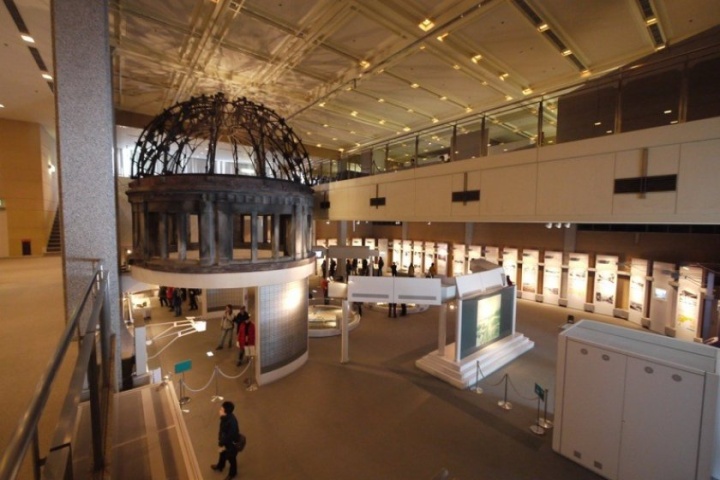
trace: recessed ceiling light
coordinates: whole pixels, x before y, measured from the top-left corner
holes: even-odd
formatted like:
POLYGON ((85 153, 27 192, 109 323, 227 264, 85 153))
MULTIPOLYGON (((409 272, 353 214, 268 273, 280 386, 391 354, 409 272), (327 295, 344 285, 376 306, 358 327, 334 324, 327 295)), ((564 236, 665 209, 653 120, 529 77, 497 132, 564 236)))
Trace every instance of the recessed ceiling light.
POLYGON ((658 51, 662 50, 667 47, 666 46, 665 44, 661 44, 661 45, 656 46, 655 50, 658 51))
POLYGON ((522 92, 525 95, 529 95, 533 93, 533 90, 529 87, 526 88, 522 90, 522 92))
POLYGON ((370 67, 370 63, 368 61, 364 60, 363 60, 359 62, 360 66, 364 69, 366 69, 370 67))
POLYGON ((357 111, 353 111, 349 114, 352 115, 350 116, 357 117, 358 113, 357 111))
POLYGON ((410 113, 414 113, 414 110, 412 109, 407 109, 407 112, 410 113))
POLYGON ((544 32, 548 30, 549 28, 549 26, 545 23, 542 24, 537 27, 537 28, 539 32, 544 32))
POLYGON ((446 101, 447 99, 447 97, 446 96, 442 96, 438 98, 442 101, 446 101))
POLYGON ((30 35, 26 34, 21 34, 21 36, 22 40, 28 43, 35 43, 35 42, 34 38, 30 35))
POLYGON ((319 148, 323 147, 322 146, 322 144, 317 144, 316 146, 319 148))
POLYGON ((473 109, 472 108, 468 106, 468 107, 465 108, 465 112, 468 113, 472 112, 473 109))
POLYGON ((505 79, 509 77, 509 74, 507 73, 502 73, 500 74, 499 75, 499 79, 503 81, 505 81, 505 79))
POLYGON ((437 123, 440 121, 436 118, 432 118, 432 123, 437 123))
POLYGON ((416 89, 420 87, 420 85, 416 83, 413 83, 409 86, 412 86, 410 87, 416 89))
POLYGON ((380 121, 379 119, 379 124, 383 125, 387 122, 383 119, 381 119, 380 121))
POLYGON ((377 101, 380 103, 384 103, 386 101, 382 98, 379 98, 377 101))
POLYGON ((417 26, 422 30, 426 32, 433 28, 435 24, 429 19, 426 18, 421 22, 417 26))
POLYGON ((320 103, 319 104, 320 107, 325 107, 325 102, 322 102, 320 103))
POLYGON ((0 108, 5 108, 4 104, 0 104, 0 108))
POLYGON ((472 62, 477 64, 483 58, 481 54, 478 54, 471 57, 471 60, 472 62))
POLYGON ((49 73, 43 73, 42 76, 45 79, 52 82, 53 78, 49 73))
POLYGON ((330 126, 327 124, 323 124, 323 127, 327 128, 330 126))
POLYGON ((446 32, 436 37, 438 41, 439 41, 443 42, 445 38, 450 34, 446 32))
POLYGON ((599 121, 598 121, 594 123, 595 126, 599 126, 603 123, 599 121))
POLYGON ((586 70, 581 71, 581 77, 587 77, 591 75, 591 71, 588 69, 584 69, 586 70))
POLYGON ((408 128, 407 126, 403 128, 403 131, 407 132, 411 130, 409 126, 408 128))
POLYGON ((670 109, 666 110, 663 112, 665 114, 669 114, 673 112, 671 111, 673 110, 670 109))
POLYGON ((655 17, 651 17, 645 20, 647 26, 653 25, 657 23, 657 18, 655 17))
POLYGON ((460 70, 461 66, 460 68, 460 65, 456 64, 454 66, 453 64, 453 69, 458 70, 460 70))
POLYGON ((507 101, 513 100, 513 97, 510 95, 506 95, 505 98, 506 102, 507 101))
POLYGON ((570 49, 566 49, 561 52, 561 54, 564 56, 568 56, 572 54, 572 51, 570 49))

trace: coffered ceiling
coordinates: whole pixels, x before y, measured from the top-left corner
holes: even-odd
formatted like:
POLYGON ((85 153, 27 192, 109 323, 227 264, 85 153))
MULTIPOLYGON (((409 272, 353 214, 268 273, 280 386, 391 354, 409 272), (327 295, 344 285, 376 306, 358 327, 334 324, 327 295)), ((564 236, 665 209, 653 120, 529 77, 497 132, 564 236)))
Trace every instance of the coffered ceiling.
MULTIPOLYGON (((718 0, 201 0, 114 0, 110 2, 110 42, 112 53, 116 110, 153 116, 170 106, 196 95, 223 92, 230 96, 244 96, 281 114, 307 145, 346 150, 491 108, 577 83, 602 74, 720 24, 718 0)), ((4 0, 7 8, 0 8, 0 104, 0 116, 52 124, 52 84, 41 78, 36 60, 22 39, 10 12, 14 4, 36 42, 35 47, 52 74, 49 0, 4 0)))

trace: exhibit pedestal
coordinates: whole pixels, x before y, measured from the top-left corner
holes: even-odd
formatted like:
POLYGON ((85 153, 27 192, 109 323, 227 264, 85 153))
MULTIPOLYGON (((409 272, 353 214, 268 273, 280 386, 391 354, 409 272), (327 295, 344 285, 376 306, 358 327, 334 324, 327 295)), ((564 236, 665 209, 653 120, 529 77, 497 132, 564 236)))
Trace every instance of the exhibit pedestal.
POLYGON ((534 343, 522 334, 516 332, 456 362, 456 343, 448 344, 444 350, 444 355, 440 355, 436 350, 417 360, 416 367, 460 389, 464 389, 474 384, 479 377, 480 381, 486 376, 492 373, 534 347, 534 343))

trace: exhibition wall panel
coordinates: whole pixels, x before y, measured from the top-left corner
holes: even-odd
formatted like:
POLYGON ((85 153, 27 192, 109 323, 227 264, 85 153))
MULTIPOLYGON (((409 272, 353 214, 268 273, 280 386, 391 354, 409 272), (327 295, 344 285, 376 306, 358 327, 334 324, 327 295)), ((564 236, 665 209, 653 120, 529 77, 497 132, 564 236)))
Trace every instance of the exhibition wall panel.
POLYGON ((677 209, 679 214, 687 215, 693 218, 702 218, 701 215, 716 214, 718 209, 717 191, 720 180, 720 171, 717 167, 717 161, 720 150, 720 139, 683 144, 681 148, 680 172, 678 176, 678 202, 677 209))
POLYGON ((533 215, 535 211, 535 204, 537 192, 537 166, 534 162, 530 164, 487 170, 483 172, 482 180, 480 210, 483 215, 533 215))
POLYGON ((417 201, 414 207, 418 210, 422 212, 430 218, 440 218, 446 215, 450 208, 450 199, 453 191, 452 182, 452 177, 448 176, 441 176, 434 178, 420 178, 415 183, 415 194, 417 201))

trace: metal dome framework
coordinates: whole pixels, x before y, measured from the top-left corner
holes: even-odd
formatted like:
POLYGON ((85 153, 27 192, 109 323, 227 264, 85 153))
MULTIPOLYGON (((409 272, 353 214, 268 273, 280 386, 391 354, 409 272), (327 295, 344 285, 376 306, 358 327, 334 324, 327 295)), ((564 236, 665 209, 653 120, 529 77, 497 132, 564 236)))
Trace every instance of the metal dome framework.
POLYGON ((243 97, 232 100, 227 99, 222 92, 211 96, 203 95, 175 105, 165 110, 148 124, 139 138, 133 154, 131 177, 136 178, 163 175, 185 174, 188 162, 199 157, 198 152, 205 154, 205 174, 216 174, 216 156, 219 142, 230 144, 234 175, 240 175, 241 167, 239 152, 246 151, 257 177, 281 179, 313 186, 316 181, 307 151, 301 141, 283 119, 274 112, 243 97))

